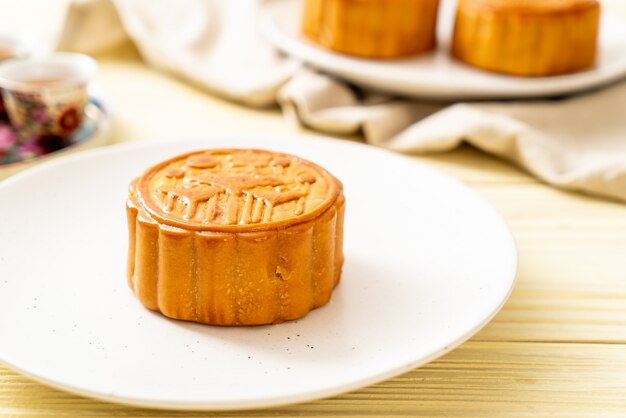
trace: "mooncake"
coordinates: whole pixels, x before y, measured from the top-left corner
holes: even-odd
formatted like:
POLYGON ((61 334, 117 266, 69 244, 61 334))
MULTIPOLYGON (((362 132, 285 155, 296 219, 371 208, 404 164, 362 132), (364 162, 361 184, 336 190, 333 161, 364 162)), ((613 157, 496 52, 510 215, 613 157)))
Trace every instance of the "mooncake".
POLYGON ((436 30, 439 0, 304 0, 302 23, 302 31, 309 39, 325 48, 344 54, 368 58, 397 58, 422 53, 434 49, 436 45, 436 30))
POLYGON ((548 76, 575 72, 592 66, 595 60, 600 8, 597 0, 459 0, 458 3, 451 51, 453 56, 470 65, 490 71, 521 76, 548 76))
POLYGON ((272 324, 303 317, 310 311, 327 303, 341 276, 343 261, 343 236, 344 200, 342 184, 331 174, 317 165, 296 156, 262 150, 240 149, 215 149, 195 152, 175 157, 149 168, 131 183, 126 205, 129 231, 128 283, 142 304, 171 318, 225 326, 272 324))

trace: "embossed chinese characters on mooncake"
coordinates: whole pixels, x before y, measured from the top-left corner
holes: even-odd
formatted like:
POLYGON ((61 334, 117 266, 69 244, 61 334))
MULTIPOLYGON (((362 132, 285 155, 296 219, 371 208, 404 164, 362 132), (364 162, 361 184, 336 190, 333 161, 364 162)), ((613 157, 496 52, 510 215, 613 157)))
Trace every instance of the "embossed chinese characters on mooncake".
POLYGON ((341 183, 322 168, 298 157, 261 150, 229 149, 202 151, 179 156, 152 167, 131 184, 127 206, 129 229, 129 249, 128 274, 129 284, 144 305, 169 317, 217 325, 251 325, 273 323, 298 318, 327 302, 340 277, 343 260, 342 244, 344 200, 341 183))

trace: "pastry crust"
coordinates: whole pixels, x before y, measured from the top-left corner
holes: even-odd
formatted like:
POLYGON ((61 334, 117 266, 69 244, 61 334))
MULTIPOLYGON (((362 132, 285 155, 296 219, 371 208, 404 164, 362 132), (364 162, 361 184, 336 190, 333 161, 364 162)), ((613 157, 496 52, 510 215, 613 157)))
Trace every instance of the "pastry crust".
POLYGON ((313 41, 326 48, 345 54, 369 58, 395 58, 412 55, 432 50, 436 45, 436 26, 439 0, 304 0, 302 28, 304 34, 313 41))
POLYGON ((593 65, 595 60, 600 7, 597 0, 459 0, 452 44, 452 55, 470 65, 492 71, 521 76, 545 76, 569 73, 585 69, 593 65))
POLYGON ((169 317, 215 325, 257 325, 281 322, 302 317, 311 310, 327 303, 340 278, 343 261, 343 226, 344 200, 341 183, 319 166, 294 156, 259 150, 220 149, 195 152, 170 159, 149 169, 131 184, 126 205, 129 233, 128 282, 142 304, 169 317))

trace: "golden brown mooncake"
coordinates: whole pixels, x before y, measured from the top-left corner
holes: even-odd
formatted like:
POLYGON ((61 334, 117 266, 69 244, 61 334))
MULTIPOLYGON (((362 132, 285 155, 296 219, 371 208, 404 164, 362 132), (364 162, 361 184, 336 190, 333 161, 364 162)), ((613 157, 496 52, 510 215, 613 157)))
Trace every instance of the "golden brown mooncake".
POLYGON ((490 71, 522 76, 543 76, 563 74, 585 69, 593 65, 595 59, 600 7, 597 0, 459 0, 456 17, 452 46, 452 55, 470 65, 490 71))
POLYGON ((412 55, 431 50, 436 46, 436 28, 439 0, 304 0, 302 23, 302 31, 310 39, 325 48, 345 54, 368 58, 395 58, 412 55))
POLYGON ((248 149, 217 149, 195 152, 175 157, 150 168, 131 183, 126 205, 129 233, 128 282, 143 305, 172 318, 225 326, 277 323, 302 317, 311 310, 327 303, 340 279, 343 262, 343 227, 344 199, 341 183, 321 167, 293 155, 248 149))

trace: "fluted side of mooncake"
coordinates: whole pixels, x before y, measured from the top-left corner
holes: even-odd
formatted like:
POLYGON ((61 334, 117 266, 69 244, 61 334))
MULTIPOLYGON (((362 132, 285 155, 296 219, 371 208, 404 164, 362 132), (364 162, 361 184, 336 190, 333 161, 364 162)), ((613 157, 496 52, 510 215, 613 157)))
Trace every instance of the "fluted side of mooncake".
POLYGON ((551 0, 513 1, 506 2, 501 0, 459 0, 452 44, 452 55, 470 65, 491 71, 523 76, 543 76, 563 74, 578 71, 592 66, 595 60, 600 7, 596 0, 551 0))
POLYGON ((412 55, 431 50, 436 46, 436 28, 439 0, 305 0, 302 21, 302 31, 310 39, 326 48, 346 54, 369 58, 394 58, 412 55))
POLYGON ((344 200, 342 192, 330 207, 315 219, 280 229, 246 232, 224 232, 187 230, 158 223, 137 204, 132 188, 127 203, 129 239, 128 275, 129 284, 143 305, 173 318, 223 326, 269 324, 300 318, 311 310, 328 302, 334 287, 338 284, 343 264, 343 224, 344 200))

